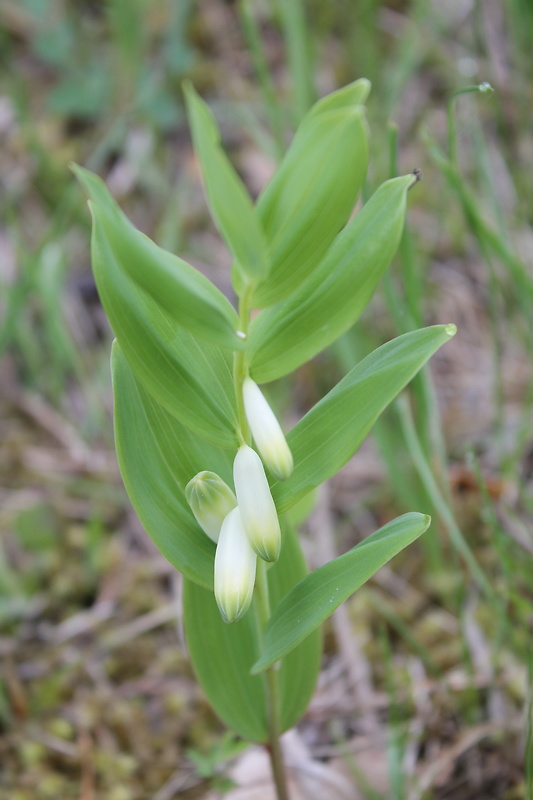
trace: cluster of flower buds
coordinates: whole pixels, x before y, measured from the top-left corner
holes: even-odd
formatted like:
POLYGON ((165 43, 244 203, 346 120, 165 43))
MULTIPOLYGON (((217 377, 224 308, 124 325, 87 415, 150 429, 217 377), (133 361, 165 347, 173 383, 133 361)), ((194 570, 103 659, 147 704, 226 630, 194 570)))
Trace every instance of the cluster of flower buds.
POLYGON ((223 619, 227 622, 238 621, 250 607, 255 580, 257 556, 268 562, 277 562, 281 547, 281 534, 279 520, 263 464, 279 479, 289 478, 293 468, 292 455, 276 418, 258 386, 248 377, 243 384, 243 397, 247 420, 261 458, 254 449, 245 444, 240 447, 234 460, 233 473, 236 497, 230 488, 216 473, 205 471, 198 473, 187 485, 185 490, 186 498, 200 527, 217 545, 214 568, 214 581, 215 597, 223 619))

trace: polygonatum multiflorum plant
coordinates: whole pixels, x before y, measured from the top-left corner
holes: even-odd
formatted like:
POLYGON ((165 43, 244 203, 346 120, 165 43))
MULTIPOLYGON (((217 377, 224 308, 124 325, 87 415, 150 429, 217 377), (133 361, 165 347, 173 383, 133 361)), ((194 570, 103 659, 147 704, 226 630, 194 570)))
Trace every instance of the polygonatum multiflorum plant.
POLYGON ((389 523, 348 552, 309 574, 294 527, 290 510, 351 459, 380 414, 455 330, 454 325, 437 325, 398 336, 365 357, 285 435, 259 385, 288 375, 326 348, 353 325, 364 310, 398 246, 404 223, 407 192, 417 179, 411 174, 385 181, 352 218, 366 172, 369 138, 364 109, 370 83, 361 79, 318 101, 304 117, 281 164, 254 204, 222 148, 215 118, 190 85, 185 89, 191 132, 212 217, 232 256, 236 307, 201 273, 177 256, 165 251, 129 224, 99 177, 77 166, 73 169, 89 195, 92 218, 92 263, 98 291, 116 337, 112 353, 116 449, 125 486, 143 526, 166 558, 183 574, 185 632, 195 672, 216 712, 243 738, 269 744, 280 798, 284 796, 276 737, 299 721, 313 692, 321 655, 320 623, 385 563, 428 528, 429 517, 409 512, 389 523))

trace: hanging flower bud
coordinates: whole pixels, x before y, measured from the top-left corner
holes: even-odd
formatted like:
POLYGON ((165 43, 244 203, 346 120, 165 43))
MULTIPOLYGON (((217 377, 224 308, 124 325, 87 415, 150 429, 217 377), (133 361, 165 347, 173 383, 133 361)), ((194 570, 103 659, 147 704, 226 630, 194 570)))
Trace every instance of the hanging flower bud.
POLYGON ((207 471, 201 471, 185 486, 185 495, 188 503, 198 523, 204 531, 214 542, 218 542, 221 527, 224 520, 230 511, 236 507, 237 501, 233 492, 221 478, 215 473, 207 471))
POLYGON ((261 460, 255 451, 244 444, 237 453, 234 463, 234 481, 242 522, 250 543, 255 552, 265 561, 273 562, 278 559, 281 545, 281 534, 277 513, 261 460))
POLYGON ((254 440, 264 462, 271 472, 280 480, 285 480, 291 475, 293 468, 293 457, 278 421, 275 415, 259 387, 251 378, 245 378, 243 385, 243 396, 246 415, 254 440))
POLYGON ((255 579, 257 558, 250 545, 242 523, 239 508, 234 508, 227 516, 223 522, 215 555, 214 570, 214 589, 216 602, 224 621, 228 623, 235 622, 243 616, 251 604, 255 579))

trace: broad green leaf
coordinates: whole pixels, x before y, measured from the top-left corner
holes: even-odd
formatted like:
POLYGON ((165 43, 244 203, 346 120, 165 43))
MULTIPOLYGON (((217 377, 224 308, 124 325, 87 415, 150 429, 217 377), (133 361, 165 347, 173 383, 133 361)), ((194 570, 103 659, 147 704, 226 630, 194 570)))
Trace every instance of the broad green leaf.
POLYGON ((333 560, 309 574, 292 589, 275 609, 266 628, 261 656, 252 668, 252 676, 257 674, 288 654, 303 640, 331 615, 333 611, 393 557, 425 532, 432 520, 429 516, 416 513, 408 513, 394 520, 381 528, 347 553, 333 560))
POLYGON ((294 458, 294 470, 289 479, 283 482, 277 481, 272 484, 272 493, 279 513, 286 511, 308 493, 337 472, 353 455, 365 439, 376 420, 385 408, 415 375, 434 352, 454 335, 456 330, 454 325, 440 325, 422 329, 402 335, 376 349, 351 370, 331 391, 316 404, 288 434, 287 439, 294 458))
POLYGON ((135 378, 118 342, 114 343, 112 356, 115 438, 117 454, 122 477, 131 502, 145 529, 164 556, 189 579, 209 588, 213 586, 213 572, 214 544, 198 525, 184 497, 185 484, 198 472, 206 468, 217 473, 225 480, 231 481, 231 453, 207 442, 194 434, 171 416, 135 378))
POLYGON ((251 666, 257 658, 259 647, 255 630, 255 621, 253 609, 249 610, 242 619, 230 625, 223 622, 212 591, 207 590, 185 578, 183 596, 184 621, 187 646, 196 676, 214 710, 222 720, 240 736, 251 741, 262 742, 267 741, 266 696, 264 682, 260 676, 254 677, 249 674, 251 666))
POLYGON ((248 360, 252 377, 257 382, 271 381, 292 371, 324 349, 354 324, 370 300, 379 280, 389 264, 399 244, 404 222, 407 190, 415 182, 412 174, 390 180, 382 184, 362 209, 336 238, 319 265, 301 287, 287 298, 273 307, 262 311, 253 321, 250 328, 248 360))
MULTIPOLYGON (((266 694, 263 676, 250 676, 250 668, 259 655, 259 645, 255 629, 255 619, 253 608, 238 622, 228 625, 223 622, 212 593, 187 580, 184 583, 184 613, 186 637, 191 658, 197 677, 211 704, 221 719, 241 736, 256 742, 265 742, 268 737, 266 713, 266 694)), ((320 634, 316 631, 300 643, 282 663, 279 672, 281 725, 282 731, 292 727, 302 715, 309 701, 318 675, 321 647, 320 634)), ((284 532, 280 560, 268 571, 269 589, 272 602, 277 603, 307 572, 298 539, 290 529, 284 532)))
MULTIPOLYGON (((115 256, 101 223, 95 217, 92 236, 92 253, 93 269, 101 301, 124 354, 135 375, 163 406, 180 421, 202 436, 222 446, 232 447, 238 444, 235 432, 236 417, 232 370, 231 354, 207 342, 200 341, 183 327, 176 324, 162 308, 130 278, 115 256)), ((100 198, 110 216, 116 213, 114 203, 103 194, 100 198)))
POLYGON ((368 133, 363 107, 359 104, 368 92, 368 81, 359 81, 317 102, 302 122, 284 159, 258 200, 257 211, 268 241, 270 266, 268 276, 253 289, 252 304, 256 307, 268 306, 283 299, 296 289, 316 268, 339 232, 345 225, 354 207, 366 173, 368 158, 368 133))
POLYGON ((236 333, 239 323, 237 314, 227 299, 204 275, 181 259, 158 246, 134 227, 121 212, 101 179, 85 169, 74 167, 75 173, 89 195, 94 227, 99 227, 99 237, 106 240, 107 246, 122 270, 160 306, 174 322, 184 327, 191 333, 209 341, 234 350, 242 349, 243 345, 236 333))
POLYGON ((220 146, 220 134, 215 118, 208 107, 195 91, 190 83, 185 83, 187 107, 194 146, 201 165, 207 199, 213 217, 219 230, 235 259, 245 282, 253 282, 266 274, 267 266, 265 241, 262 229, 252 202, 245 187, 220 146))

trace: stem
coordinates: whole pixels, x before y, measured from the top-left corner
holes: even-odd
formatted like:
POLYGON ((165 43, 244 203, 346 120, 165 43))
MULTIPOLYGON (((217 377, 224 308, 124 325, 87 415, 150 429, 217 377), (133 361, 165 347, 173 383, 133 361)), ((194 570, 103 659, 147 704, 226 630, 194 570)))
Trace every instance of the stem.
MULTIPOLYGON (((267 747, 277 794, 278 800, 289 800, 288 789, 285 772, 282 753, 279 740, 280 718, 280 705, 278 671, 274 665, 265 671, 266 683, 267 715, 267 723, 269 739, 267 747)), ((259 641, 262 640, 263 633, 270 616, 270 605, 266 563, 258 558, 256 584, 256 620, 258 624, 259 641)))
MULTIPOLYGON (((290 800, 287 785, 281 748, 279 741, 280 719, 280 702, 278 672, 274 666, 265 671, 266 706, 268 737, 267 749, 269 756, 278 800, 290 800)), ((264 632, 271 615, 267 574, 267 564, 258 557, 254 600, 256 628, 259 643, 262 643, 264 632)), ((246 418, 243 400, 242 385, 247 373, 245 350, 234 353, 234 382, 238 419, 238 434, 242 443, 251 443, 251 434, 246 418)), ((250 317, 250 288, 245 288, 239 302, 240 329, 247 337, 250 317)))
MULTIPOLYGON (((247 373, 247 369, 245 361, 246 351, 244 350, 234 352, 233 377, 238 419, 238 428, 237 432, 242 444, 250 444, 251 440, 251 435, 244 408, 242 385, 247 373)), ((242 296, 239 302, 239 318, 240 330, 247 339, 250 314, 250 288, 245 288, 242 296)))
POLYGON ((448 154, 450 162, 458 169, 457 147, 457 143, 455 121, 455 103, 457 98, 464 94, 475 92, 487 93, 493 91, 491 85, 485 82, 481 84, 464 87, 453 92, 448 102, 447 112, 448 126, 448 154))

